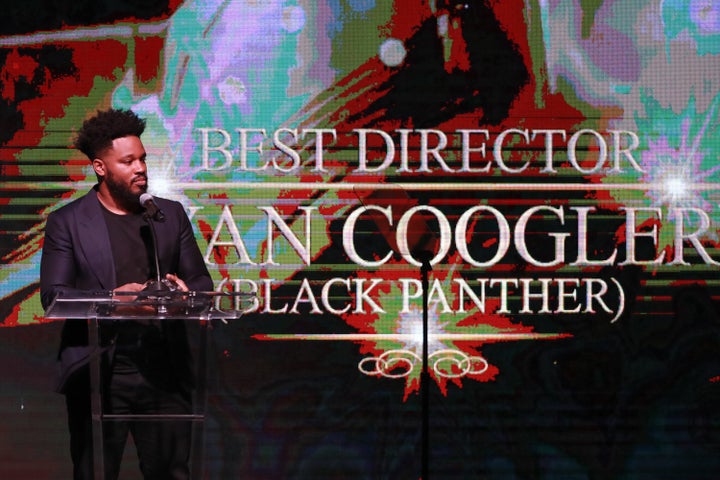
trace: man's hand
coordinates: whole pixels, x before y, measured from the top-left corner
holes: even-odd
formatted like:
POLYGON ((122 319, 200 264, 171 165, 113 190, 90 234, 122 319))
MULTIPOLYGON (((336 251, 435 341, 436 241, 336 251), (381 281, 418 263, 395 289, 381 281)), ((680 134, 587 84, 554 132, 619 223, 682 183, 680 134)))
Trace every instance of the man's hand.
POLYGON ((125 293, 130 292, 138 292, 142 290, 146 286, 143 284, 132 282, 118 287, 113 290, 113 296, 120 298, 123 301, 133 301, 136 297, 135 295, 127 294, 125 293))
POLYGON ((180 279, 177 275, 168 273, 165 278, 170 281, 176 284, 178 290, 185 292, 189 291, 189 289, 183 280, 180 279))
POLYGON ((128 317, 141 316, 151 314, 154 312, 154 308, 143 305, 136 305, 132 303, 137 299, 137 296, 132 293, 139 292, 145 288, 145 284, 132 282, 123 285, 113 290, 113 297, 118 299, 121 304, 115 307, 115 315, 127 315, 128 317))

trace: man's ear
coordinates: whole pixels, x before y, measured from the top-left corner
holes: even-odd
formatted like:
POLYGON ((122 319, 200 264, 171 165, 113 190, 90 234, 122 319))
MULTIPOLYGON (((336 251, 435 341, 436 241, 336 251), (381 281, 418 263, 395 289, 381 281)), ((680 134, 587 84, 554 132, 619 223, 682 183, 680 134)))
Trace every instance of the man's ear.
POLYGON ((92 165, 93 169, 98 176, 104 177, 106 173, 105 166, 104 162, 100 159, 97 158, 92 161, 92 165))

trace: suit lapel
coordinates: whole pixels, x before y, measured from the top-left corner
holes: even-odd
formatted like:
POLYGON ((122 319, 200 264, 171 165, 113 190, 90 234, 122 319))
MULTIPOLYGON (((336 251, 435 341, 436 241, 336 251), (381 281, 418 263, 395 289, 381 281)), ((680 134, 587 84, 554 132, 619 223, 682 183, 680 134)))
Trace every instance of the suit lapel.
POLYGON ((116 287, 115 270, 110 241, 106 225, 95 190, 86 195, 83 199, 78 212, 78 231, 80 244, 88 265, 92 265, 92 271, 100 285, 100 289, 112 289, 116 287))

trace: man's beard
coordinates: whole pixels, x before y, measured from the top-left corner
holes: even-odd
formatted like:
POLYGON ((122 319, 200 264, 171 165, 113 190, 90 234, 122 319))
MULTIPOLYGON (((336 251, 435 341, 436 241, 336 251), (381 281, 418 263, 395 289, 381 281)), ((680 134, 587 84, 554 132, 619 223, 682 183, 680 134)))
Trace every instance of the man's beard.
POLYGON ((139 196, 147 191, 147 182, 144 186, 139 186, 140 192, 136 194, 131 190, 129 186, 122 183, 116 180, 112 173, 108 172, 107 173, 104 180, 113 199, 125 209, 129 211, 140 210, 139 196))

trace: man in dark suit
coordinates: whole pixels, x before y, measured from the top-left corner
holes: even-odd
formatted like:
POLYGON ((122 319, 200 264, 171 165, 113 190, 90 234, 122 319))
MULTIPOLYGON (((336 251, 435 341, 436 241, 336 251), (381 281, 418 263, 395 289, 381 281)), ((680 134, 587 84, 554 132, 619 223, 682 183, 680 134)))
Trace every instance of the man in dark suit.
MULTIPOLYGON (((159 198, 153 199, 165 218, 154 221, 159 261, 154 258, 153 236, 139 198, 148 188, 146 153, 140 138, 146 122, 131 111, 110 109, 84 121, 74 145, 89 157, 98 180, 97 185, 86 195, 50 214, 47 220, 41 265, 41 300, 46 309, 58 294, 81 294, 100 291, 140 292, 154 279, 162 278, 180 290, 211 291, 213 284, 195 239, 190 222, 180 203, 159 198)), ((143 321, 129 320, 107 321, 100 325, 100 343, 104 350, 103 383, 103 404, 106 412, 139 414, 150 413, 191 414, 192 367, 185 322, 181 320, 161 320, 143 321)), ((136 421, 132 422, 106 422, 103 430, 106 479, 117 478, 128 433, 133 434, 142 473, 146 479, 189 479, 190 422, 160 421, 136 421)), ((93 477, 88 362, 90 347, 86 321, 68 319, 63 328, 60 350, 61 378, 59 388, 66 396, 75 480, 93 477)))

